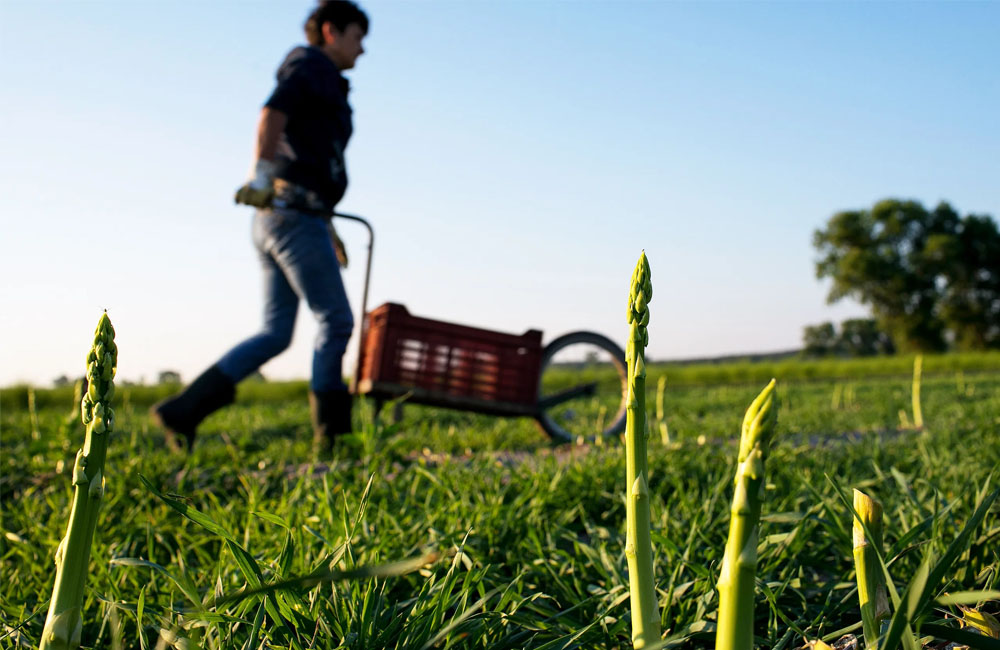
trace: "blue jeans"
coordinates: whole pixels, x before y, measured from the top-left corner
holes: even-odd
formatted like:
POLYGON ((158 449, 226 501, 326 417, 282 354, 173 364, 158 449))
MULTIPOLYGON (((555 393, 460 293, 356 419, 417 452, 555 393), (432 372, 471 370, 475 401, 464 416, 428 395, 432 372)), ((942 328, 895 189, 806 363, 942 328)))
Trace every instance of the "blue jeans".
POLYGON ((342 358, 353 328, 353 319, 326 219, 287 209, 257 210, 253 222, 253 239, 264 273, 265 306, 262 331, 229 350, 216 364, 221 372, 236 383, 251 374, 267 361, 287 349, 291 342, 300 298, 304 299, 319 323, 312 362, 311 389, 316 392, 346 389, 342 376, 342 358))

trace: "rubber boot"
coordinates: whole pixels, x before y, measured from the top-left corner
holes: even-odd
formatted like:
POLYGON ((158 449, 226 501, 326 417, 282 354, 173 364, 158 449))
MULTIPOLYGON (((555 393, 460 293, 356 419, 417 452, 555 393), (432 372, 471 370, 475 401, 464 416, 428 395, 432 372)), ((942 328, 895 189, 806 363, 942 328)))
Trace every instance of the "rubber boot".
POLYGON ((309 400, 311 417, 314 433, 314 444, 321 451, 331 451, 336 438, 341 435, 350 433, 352 429, 351 413, 353 402, 353 396, 347 391, 337 390, 333 391, 317 392, 309 391, 309 400))
POLYGON ((211 413, 233 402, 235 398, 235 384, 214 365, 205 371, 183 391, 154 405, 150 411, 151 418, 164 429, 167 444, 176 451, 190 451, 194 443, 197 426, 211 413))

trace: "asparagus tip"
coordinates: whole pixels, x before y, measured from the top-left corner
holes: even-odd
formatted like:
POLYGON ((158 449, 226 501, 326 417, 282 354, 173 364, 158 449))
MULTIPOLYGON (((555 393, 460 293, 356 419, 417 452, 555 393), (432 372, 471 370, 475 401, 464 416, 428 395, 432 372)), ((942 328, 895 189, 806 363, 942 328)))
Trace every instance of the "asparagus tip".
POLYGON ((752 449, 758 445, 765 454, 777 422, 777 400, 775 391, 776 381, 773 377, 747 409, 742 426, 740 448, 738 458, 740 462, 746 459, 752 449))
POLYGON ((859 490, 853 489, 853 507, 857 514, 853 523, 853 546, 857 548, 868 543, 864 530, 865 525, 874 536, 880 536, 882 529, 882 521, 883 509, 881 503, 859 490))

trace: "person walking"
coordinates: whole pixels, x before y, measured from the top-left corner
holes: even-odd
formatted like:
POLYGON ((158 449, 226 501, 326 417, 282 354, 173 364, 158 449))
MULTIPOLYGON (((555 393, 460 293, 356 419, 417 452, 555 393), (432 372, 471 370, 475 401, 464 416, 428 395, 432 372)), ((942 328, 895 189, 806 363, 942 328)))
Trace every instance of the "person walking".
POLYGON ((210 414, 234 401, 236 384, 290 346, 300 298, 306 302, 319 324, 312 361, 309 400, 315 441, 323 448, 330 448, 337 435, 351 432, 352 397, 342 379, 342 358, 353 328, 353 318, 339 270, 348 258, 331 222, 333 210, 348 188, 344 152, 353 130, 352 110, 348 102, 349 83, 341 73, 352 68, 364 50, 363 41, 369 30, 368 16, 350 0, 323 0, 308 17, 304 27, 309 46, 294 47, 277 70, 277 85, 262 109, 258 125, 256 158, 249 180, 236 191, 235 202, 258 208, 253 217, 252 237, 264 272, 265 300, 263 327, 257 334, 235 346, 193 381, 184 391, 151 407, 152 418, 164 429, 171 448, 191 450, 198 425, 210 414))

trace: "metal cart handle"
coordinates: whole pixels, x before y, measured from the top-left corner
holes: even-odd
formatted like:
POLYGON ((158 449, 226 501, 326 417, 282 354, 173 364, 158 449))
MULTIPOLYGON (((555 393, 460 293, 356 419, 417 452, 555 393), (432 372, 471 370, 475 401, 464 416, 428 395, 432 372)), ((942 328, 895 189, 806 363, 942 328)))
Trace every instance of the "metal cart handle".
POLYGON ((358 339, 358 353, 355 371, 352 378, 350 391, 356 394, 361 375, 365 340, 365 321, 367 314, 367 304, 372 258, 374 239, 373 229, 367 220, 359 216, 334 212, 333 217, 359 222, 367 229, 369 235, 365 273, 361 306, 361 315, 358 339))

